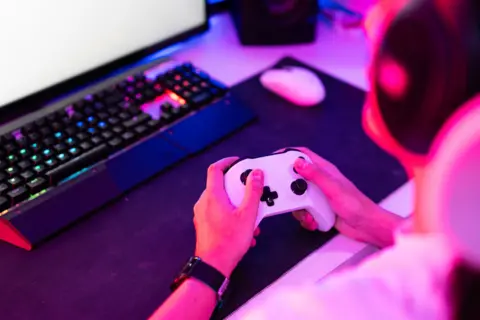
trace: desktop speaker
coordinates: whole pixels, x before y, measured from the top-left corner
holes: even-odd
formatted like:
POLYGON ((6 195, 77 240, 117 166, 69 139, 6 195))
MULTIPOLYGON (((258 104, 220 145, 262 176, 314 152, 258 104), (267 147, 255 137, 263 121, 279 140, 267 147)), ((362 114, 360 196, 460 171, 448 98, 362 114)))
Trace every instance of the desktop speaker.
POLYGON ((245 45, 278 45, 304 43, 312 42, 315 40, 317 17, 319 9, 318 0, 232 0, 230 5, 233 18, 239 36, 240 42, 245 45))

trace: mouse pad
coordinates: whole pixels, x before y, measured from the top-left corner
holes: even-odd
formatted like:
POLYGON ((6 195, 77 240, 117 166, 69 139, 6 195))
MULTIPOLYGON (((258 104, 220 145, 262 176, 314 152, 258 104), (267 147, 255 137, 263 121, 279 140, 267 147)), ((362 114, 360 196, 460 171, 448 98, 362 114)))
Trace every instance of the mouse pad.
MULTIPOLYGON (((365 94, 360 90, 313 69, 320 76, 326 88, 327 98, 321 105, 310 109, 296 107, 262 88, 257 75, 233 87, 231 92, 258 113, 258 121, 220 143, 187 160, 136 188, 121 199, 109 205, 46 242, 33 252, 25 252, 6 244, 0 243, 0 282, 2 286, 0 309, 3 318, 11 320, 38 319, 129 319, 145 319, 168 297, 170 284, 194 251, 195 235, 192 219, 192 209, 205 186, 206 171, 209 164, 227 156, 258 157, 288 146, 307 146, 332 162, 368 196, 378 202, 406 182, 406 177, 399 163, 375 146, 364 133, 361 127, 361 111, 365 94)), ((225 306, 215 318, 224 318, 334 236, 336 231, 325 233, 304 231, 290 214, 265 219, 260 226, 262 230, 257 246, 250 250, 233 275, 225 306)), ((309 67, 291 58, 284 58, 276 66, 290 65, 309 67)))

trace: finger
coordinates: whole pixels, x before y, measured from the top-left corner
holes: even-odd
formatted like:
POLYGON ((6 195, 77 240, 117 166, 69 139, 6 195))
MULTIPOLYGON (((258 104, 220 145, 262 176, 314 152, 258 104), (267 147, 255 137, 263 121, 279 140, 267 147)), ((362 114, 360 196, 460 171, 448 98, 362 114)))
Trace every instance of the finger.
POLYGON ((256 237, 259 236, 261 231, 260 232, 260 228, 257 227, 254 232, 254 236, 256 237))
POLYGON ((247 179, 244 198, 240 207, 243 209, 240 211, 251 216, 252 221, 255 221, 257 214, 260 201, 263 192, 264 182, 264 176, 262 170, 255 169, 249 174, 247 179))
POLYGON ((303 222, 304 218, 305 220, 305 215, 308 213, 304 210, 298 210, 293 212, 293 216, 300 222, 303 222))
POLYGON ((230 158, 225 158, 217 162, 210 165, 208 169, 207 178, 207 182, 206 186, 207 190, 224 190, 224 171, 239 158, 237 157, 228 157, 230 158))
POLYGON ((303 177, 308 180, 312 182, 318 187, 319 187, 326 197, 331 199, 338 195, 340 191, 340 186, 337 180, 331 175, 329 173, 318 166, 303 159, 300 158, 296 160, 294 165, 297 172, 303 177))
POLYGON ((251 242, 251 245, 249 246, 254 247, 256 246, 256 240, 254 237, 251 242))
POLYGON ((315 223, 310 223, 302 222, 301 225, 303 228, 309 231, 316 231, 318 229, 318 225, 315 223))

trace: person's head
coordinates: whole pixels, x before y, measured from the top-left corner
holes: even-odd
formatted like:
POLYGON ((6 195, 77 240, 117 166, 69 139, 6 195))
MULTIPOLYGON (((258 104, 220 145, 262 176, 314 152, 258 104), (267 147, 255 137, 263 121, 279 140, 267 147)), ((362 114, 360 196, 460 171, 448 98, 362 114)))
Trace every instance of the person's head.
POLYGON ((364 128, 373 140, 402 163, 416 182, 415 217, 416 230, 422 232, 438 232, 446 237, 458 257, 458 262, 452 269, 452 319, 480 319, 480 308, 477 303, 480 293, 480 231, 478 226, 480 209, 480 96, 475 97, 480 91, 480 30, 480 4, 475 0, 382 0, 367 19, 367 32, 372 39, 373 59, 370 71, 371 88, 364 109, 364 128))

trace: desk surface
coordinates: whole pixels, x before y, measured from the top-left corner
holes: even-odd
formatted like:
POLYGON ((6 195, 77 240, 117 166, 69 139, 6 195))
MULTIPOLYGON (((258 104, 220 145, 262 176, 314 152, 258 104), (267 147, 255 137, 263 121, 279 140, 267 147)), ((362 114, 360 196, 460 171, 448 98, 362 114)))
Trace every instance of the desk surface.
MULTIPOLYGON (((193 243, 193 226, 188 222, 189 230, 180 229, 177 219, 191 220, 191 215, 183 213, 173 206, 168 207, 175 212, 175 220, 159 216, 157 207, 152 208, 152 204, 159 207, 170 201, 172 196, 182 195, 186 203, 194 203, 204 185, 204 180, 187 178, 172 186, 165 186, 165 180, 159 179, 151 181, 111 206, 101 214, 95 215, 42 246, 41 250, 25 253, 6 245, 0 246, 2 259, 0 266, 3 275, 15 277, 8 282, 9 296, 4 296, 0 305, 0 314, 9 315, 14 319, 27 319, 26 314, 46 315, 58 319, 68 318, 72 314, 79 318, 89 319, 116 314, 117 318, 138 319, 149 316, 146 312, 161 303, 163 292, 156 283, 159 271, 174 275, 182 265, 170 265, 154 258, 161 252, 166 255, 179 250, 178 244, 172 243, 167 236, 157 231, 160 224, 180 234, 188 230, 189 244, 193 243), (107 306, 117 306, 111 292, 121 292, 125 290, 124 284, 129 288, 128 296, 130 300, 116 310, 106 310, 107 306), (72 304, 72 291, 81 289, 83 301, 78 299, 72 304), (185 184, 199 193, 184 195, 182 189, 185 184), (147 234, 158 233, 158 243, 153 243, 147 234), (169 195, 158 191, 167 187, 171 190, 169 195), (153 194, 157 195, 154 200, 144 201, 153 194), (145 314, 133 313, 133 310, 144 310, 145 314), (100 296, 102 301, 91 300, 100 296), (30 291, 24 289, 33 287, 37 289, 30 291), (87 234, 89 241, 83 243, 87 234), (38 267, 31 262, 43 265, 38 267), (137 250, 140 243, 142 250, 137 250)), ((360 88, 367 88, 364 75, 367 56, 365 41, 361 32, 347 33, 334 32, 325 26, 319 25, 318 42, 309 45, 267 48, 246 48, 239 45, 230 19, 226 14, 213 18, 211 31, 184 44, 172 55, 180 60, 189 60, 231 86, 273 64, 283 56, 289 55, 360 88)), ((240 318, 245 310, 261 304, 264 298, 282 286, 316 282, 336 268, 371 249, 365 245, 338 235, 326 245, 309 256, 233 314, 231 318, 240 318)), ((406 184, 381 204, 397 213, 405 215, 411 211, 411 184, 406 184)), ((198 166, 208 166, 218 154, 203 155, 196 159, 198 166)), ((176 169, 197 175, 185 162, 176 169)), ((163 179, 174 179, 172 172, 166 172, 163 179)), ((181 250, 191 250, 185 246, 181 250)))
MULTIPOLYGON (((336 30, 324 24, 319 24, 317 34, 317 40, 314 44, 274 47, 244 47, 239 43, 233 24, 228 14, 215 16, 211 21, 212 29, 208 34, 197 38, 180 47, 181 49, 172 55, 179 60, 188 60, 209 72, 215 77, 229 85, 235 84, 271 65, 285 55, 289 55, 361 89, 367 89, 366 69, 369 59, 369 53, 367 43, 362 30, 336 30)), ((339 235, 327 244, 309 256, 230 316, 233 319, 240 319, 245 312, 262 304, 266 297, 285 286, 298 285, 316 282, 320 280, 329 273, 341 266, 357 261, 375 250, 371 247, 339 235)), ((402 216, 408 216, 412 211, 412 183, 407 183, 380 203, 383 207, 402 216)))

